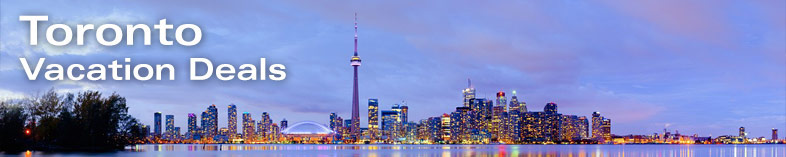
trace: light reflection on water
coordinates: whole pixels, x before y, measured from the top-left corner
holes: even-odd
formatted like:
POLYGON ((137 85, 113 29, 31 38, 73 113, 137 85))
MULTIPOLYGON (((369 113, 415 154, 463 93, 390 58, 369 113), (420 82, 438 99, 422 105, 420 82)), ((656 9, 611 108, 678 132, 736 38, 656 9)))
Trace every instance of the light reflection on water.
POLYGON ((65 154, 56 154, 37 152, 33 152, 32 155, 47 155, 70 156, 93 155, 142 156, 201 156, 205 155, 220 156, 226 155, 253 156, 265 155, 270 156, 387 156, 509 156, 568 156, 575 157, 616 156, 786 156, 786 145, 781 144, 777 145, 317 145, 253 144, 148 144, 144 145, 129 146, 126 151, 108 153, 90 154, 69 153, 65 154))

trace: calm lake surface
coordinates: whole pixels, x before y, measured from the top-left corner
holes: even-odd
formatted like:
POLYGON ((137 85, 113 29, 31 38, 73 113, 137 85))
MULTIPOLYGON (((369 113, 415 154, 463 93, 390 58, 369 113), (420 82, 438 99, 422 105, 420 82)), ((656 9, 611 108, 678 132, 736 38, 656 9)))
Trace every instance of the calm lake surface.
POLYGON ((103 156, 160 156, 164 157, 175 156, 580 156, 695 156, 737 156, 741 157, 754 156, 786 156, 786 145, 782 144, 752 145, 306 145, 250 144, 210 144, 206 145, 196 144, 148 144, 127 147, 127 151, 122 151, 110 153, 62 153, 24 152, 18 155, 47 156, 84 156, 88 155, 103 156))

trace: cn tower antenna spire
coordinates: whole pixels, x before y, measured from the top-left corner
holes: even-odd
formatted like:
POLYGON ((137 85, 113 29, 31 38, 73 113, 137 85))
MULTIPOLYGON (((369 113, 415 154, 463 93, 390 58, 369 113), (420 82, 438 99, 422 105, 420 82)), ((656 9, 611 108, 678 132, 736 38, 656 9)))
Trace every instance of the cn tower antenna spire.
POLYGON ((358 43, 357 27, 358 29, 357 22, 357 12, 355 12, 354 23, 355 26, 354 27, 355 34, 354 35, 354 56, 358 56, 357 45, 358 45, 357 41, 358 43))

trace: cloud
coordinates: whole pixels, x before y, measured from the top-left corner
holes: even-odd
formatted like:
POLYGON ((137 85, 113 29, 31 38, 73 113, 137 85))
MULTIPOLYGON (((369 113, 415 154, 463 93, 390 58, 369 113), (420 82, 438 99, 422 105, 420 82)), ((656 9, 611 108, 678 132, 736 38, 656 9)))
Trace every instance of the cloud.
POLYGON ((4 89, 0 89, 0 101, 10 100, 14 100, 23 99, 28 97, 26 94, 19 92, 12 91, 4 89))

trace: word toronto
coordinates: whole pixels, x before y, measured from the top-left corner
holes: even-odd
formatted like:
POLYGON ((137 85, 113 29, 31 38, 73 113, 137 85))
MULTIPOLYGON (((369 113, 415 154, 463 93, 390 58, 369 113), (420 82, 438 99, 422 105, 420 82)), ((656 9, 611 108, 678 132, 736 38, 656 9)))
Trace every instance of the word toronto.
MULTIPOLYGON (((171 64, 156 64, 155 66, 148 64, 131 65, 131 58, 124 58, 122 63, 118 63, 118 60, 114 60, 109 64, 91 64, 87 66, 80 64, 73 64, 66 66, 59 64, 45 64, 46 58, 39 58, 33 67, 29 62, 28 58, 18 58, 29 80, 37 80, 43 67, 47 71, 43 74, 45 79, 51 81, 68 79, 77 81, 86 79, 92 81, 107 80, 107 73, 112 72, 110 79, 115 80, 136 80, 145 81, 153 79, 158 80, 166 79, 175 80, 175 67, 171 64)), ((116 24, 102 24, 97 27, 93 24, 77 24, 75 33, 70 25, 62 24, 53 24, 46 27, 45 36, 47 44, 59 47, 71 44, 75 34, 77 46, 85 45, 85 34, 94 30, 96 42, 104 46, 115 46, 121 43, 125 37, 126 45, 134 45, 134 32, 142 31, 144 45, 151 45, 151 27, 145 24, 126 25, 125 34, 121 27, 116 24), (108 39, 106 34, 115 34, 108 39)), ((285 66, 281 64, 273 64, 267 66, 265 58, 260 58, 258 66, 251 64, 243 64, 236 66, 229 64, 219 64, 214 67, 212 61, 206 58, 190 58, 190 80, 208 80, 215 74, 216 78, 223 81, 228 81, 236 78, 243 81, 252 80, 264 80, 268 79, 276 81, 280 81, 286 78, 285 66)), ((202 38, 202 32, 200 27, 194 24, 184 24, 176 26, 168 24, 166 19, 161 19, 158 24, 153 25, 154 29, 158 31, 160 44, 167 46, 174 45, 176 40, 178 45, 190 47, 199 44, 202 38), (175 41, 168 40, 167 35, 171 29, 175 29, 175 41), (193 34, 193 38, 187 41, 185 33, 189 29, 193 34)), ((19 21, 29 22, 29 44, 37 47, 39 39, 39 25, 48 20, 49 16, 19 16, 19 21)))

